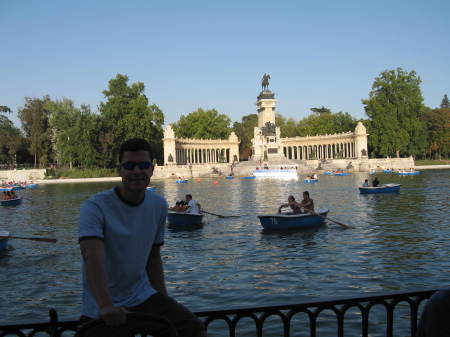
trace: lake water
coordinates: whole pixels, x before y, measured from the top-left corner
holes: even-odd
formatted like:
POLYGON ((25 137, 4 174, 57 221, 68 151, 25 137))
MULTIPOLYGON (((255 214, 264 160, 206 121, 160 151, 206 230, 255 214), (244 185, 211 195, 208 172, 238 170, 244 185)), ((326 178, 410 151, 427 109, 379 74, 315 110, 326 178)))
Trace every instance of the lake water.
MULTIPOLYGON (((202 204, 205 210, 224 215, 241 215, 237 218, 219 218, 208 215, 203 226, 187 229, 168 227, 162 252, 169 294, 195 311, 262 306, 302 302, 316 299, 360 296, 374 293, 443 287, 450 282, 449 208, 450 170, 432 170, 410 177, 382 174, 378 176, 381 183, 402 183, 401 192, 392 194, 360 195, 357 188, 368 174, 358 173, 343 177, 321 176, 318 184, 304 184, 302 179, 298 181, 218 179, 219 184, 213 184, 214 179, 194 180, 186 184, 177 184, 173 181, 155 181, 150 184, 172 204, 189 192, 202 204), (356 227, 347 231, 331 222, 312 231, 294 231, 275 233, 264 233, 256 215, 275 212, 291 193, 299 199, 303 190, 308 190, 317 206, 331 209, 328 217, 356 227)), ((10 248, 0 256, 0 324, 11 324, 26 321, 48 321, 48 308, 56 308, 61 319, 78 319, 81 295, 80 278, 80 256, 77 241, 77 226, 80 204, 92 194, 114 186, 110 183, 72 184, 42 185, 37 189, 24 191, 22 205, 12 208, 0 207, 0 229, 11 231, 11 235, 54 237, 59 241, 55 244, 23 240, 10 240, 10 248)), ((225 335, 219 324, 211 327, 211 336, 225 335)), ((335 323, 325 328, 323 335, 333 336, 336 328, 335 323)), ((267 336, 282 335, 281 330, 269 326, 267 336)), ((242 323, 242 336, 252 335, 242 323)))

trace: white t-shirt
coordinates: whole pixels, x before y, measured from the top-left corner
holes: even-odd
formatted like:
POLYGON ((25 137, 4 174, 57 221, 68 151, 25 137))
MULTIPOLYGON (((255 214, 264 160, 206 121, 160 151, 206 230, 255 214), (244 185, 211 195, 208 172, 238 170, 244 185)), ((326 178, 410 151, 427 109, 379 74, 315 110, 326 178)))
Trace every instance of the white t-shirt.
POLYGON ((187 213, 200 214, 200 210, 197 201, 192 199, 188 203, 188 208, 186 212, 187 213))
MULTIPOLYGON (((152 288, 147 275, 146 266, 150 252, 154 245, 163 245, 166 218, 167 214, 167 203, 164 198, 153 192, 147 191, 144 200, 138 205, 130 205, 120 199, 114 188, 106 191, 96 194, 86 201, 81 208, 79 228, 79 241, 88 238, 97 238, 103 240, 105 248, 107 278, 109 291, 115 306, 131 307, 140 304, 157 292, 152 288)), ((82 266, 83 282, 82 315, 96 319, 99 315, 99 308, 93 295, 87 280, 84 261, 82 266)))

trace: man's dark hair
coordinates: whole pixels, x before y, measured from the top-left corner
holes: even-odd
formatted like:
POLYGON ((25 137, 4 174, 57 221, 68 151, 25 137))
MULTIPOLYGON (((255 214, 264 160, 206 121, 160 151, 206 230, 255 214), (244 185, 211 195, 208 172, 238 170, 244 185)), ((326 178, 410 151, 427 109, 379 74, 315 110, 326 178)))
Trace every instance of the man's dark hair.
POLYGON ((124 152, 126 152, 147 151, 149 154, 150 162, 153 158, 153 156, 152 151, 150 145, 146 140, 139 138, 133 138, 126 141, 120 146, 119 153, 119 163, 123 162, 122 161, 124 152))
POLYGON ((310 196, 308 191, 304 191, 303 193, 307 195, 309 197, 310 196))
POLYGON ((293 201, 295 201, 295 197, 293 195, 289 195, 288 197, 289 198, 287 199, 292 198, 293 201))
POLYGON ((190 194, 186 194, 186 196, 184 197, 188 198, 188 197, 192 199, 192 195, 190 194))

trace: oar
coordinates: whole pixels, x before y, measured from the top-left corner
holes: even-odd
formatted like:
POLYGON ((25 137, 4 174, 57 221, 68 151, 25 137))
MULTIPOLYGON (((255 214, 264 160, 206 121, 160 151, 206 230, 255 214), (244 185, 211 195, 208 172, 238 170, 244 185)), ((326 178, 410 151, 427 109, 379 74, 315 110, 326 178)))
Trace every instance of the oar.
POLYGON ((335 223, 341 226, 346 229, 351 229, 355 228, 351 226, 337 221, 324 216, 317 213, 308 209, 303 209, 306 211, 314 215, 321 217, 321 218, 326 219, 335 223))
POLYGON ((53 238, 32 237, 27 237, 11 236, 0 236, 0 238, 18 239, 31 240, 36 241, 49 242, 53 243, 57 242, 57 240, 53 238))
POLYGON ((220 218, 238 217, 241 217, 238 215, 231 215, 225 216, 227 215, 222 215, 210 212, 203 210, 201 210, 201 212, 212 215, 218 216, 220 218))

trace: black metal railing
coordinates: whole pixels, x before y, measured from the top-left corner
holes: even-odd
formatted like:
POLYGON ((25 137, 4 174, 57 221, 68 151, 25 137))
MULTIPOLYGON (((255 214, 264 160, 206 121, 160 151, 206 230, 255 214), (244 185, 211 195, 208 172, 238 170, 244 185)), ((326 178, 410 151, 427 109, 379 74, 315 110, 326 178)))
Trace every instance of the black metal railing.
MULTIPOLYGON (((292 320, 299 313, 304 313, 308 316, 309 336, 316 337, 317 333, 319 316, 325 311, 334 312, 337 325, 337 330, 334 335, 340 337, 358 335, 364 337, 369 337, 369 316, 373 307, 377 305, 384 307, 386 324, 385 329, 385 337, 394 337, 394 315, 397 305, 401 303, 409 307, 409 326, 411 336, 415 336, 419 317, 419 307, 422 301, 429 298, 436 290, 424 290, 399 293, 394 293, 341 299, 325 300, 304 303, 262 307, 224 310, 196 312, 197 316, 203 319, 208 330, 212 322, 223 321, 228 327, 228 336, 236 337, 236 328, 239 321, 245 318, 250 318, 255 324, 255 332, 252 336, 263 337, 263 329, 266 322, 273 316, 281 319, 283 332, 279 332, 277 336, 289 337, 293 335, 292 320), (344 327, 344 322, 346 318, 346 313, 353 308, 358 309, 360 313, 360 334, 353 329, 345 334, 344 327)), ((80 321, 59 321, 55 310, 50 309, 50 322, 7 325, 0 326, 0 337, 9 336, 32 337, 44 333, 51 337, 69 336, 71 332, 75 333, 80 325, 80 321)), ((227 335, 221 330, 220 336, 227 335)))

